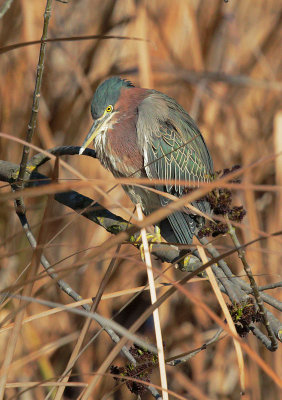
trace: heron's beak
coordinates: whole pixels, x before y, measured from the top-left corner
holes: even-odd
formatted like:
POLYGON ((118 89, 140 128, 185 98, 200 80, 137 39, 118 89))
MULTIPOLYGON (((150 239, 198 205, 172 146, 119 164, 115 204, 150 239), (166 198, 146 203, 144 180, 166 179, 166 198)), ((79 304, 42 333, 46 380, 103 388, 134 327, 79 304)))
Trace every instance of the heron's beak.
POLYGON ((107 123, 108 117, 107 115, 103 115, 102 117, 94 121, 94 122, 90 130, 85 139, 81 148, 80 147, 79 155, 83 154, 84 151, 90 144, 100 132, 104 130, 107 123))

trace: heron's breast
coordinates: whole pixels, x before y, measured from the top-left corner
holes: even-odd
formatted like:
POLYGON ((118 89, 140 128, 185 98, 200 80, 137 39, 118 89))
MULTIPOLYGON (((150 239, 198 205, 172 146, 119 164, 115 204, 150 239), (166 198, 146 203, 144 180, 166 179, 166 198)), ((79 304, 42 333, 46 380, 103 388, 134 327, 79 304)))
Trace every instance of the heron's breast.
POLYGON ((138 148, 134 122, 124 119, 122 124, 120 123, 115 124, 113 128, 108 130, 103 148, 103 154, 101 158, 102 163, 107 165, 104 166, 111 170, 114 175, 127 176, 134 174, 134 177, 141 177, 144 173, 144 159, 138 148), (103 159, 104 157, 105 163, 103 163, 103 159))

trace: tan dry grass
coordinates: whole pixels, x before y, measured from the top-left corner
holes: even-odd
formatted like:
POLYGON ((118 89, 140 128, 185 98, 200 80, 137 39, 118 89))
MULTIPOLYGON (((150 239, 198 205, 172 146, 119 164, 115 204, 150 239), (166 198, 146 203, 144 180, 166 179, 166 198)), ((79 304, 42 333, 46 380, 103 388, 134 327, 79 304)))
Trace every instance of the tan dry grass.
MULTIPOLYGON (((69 144, 80 145, 91 123, 89 106, 92 94, 101 79, 111 74, 121 74, 138 84, 155 88, 175 97, 197 120, 209 146, 217 170, 238 163, 245 166, 281 149, 280 131, 281 127, 281 82, 276 88, 273 82, 281 81, 281 5, 275 0, 230 2, 201 0, 172 2, 168 0, 141 1, 137 6, 133 0, 103 1, 86 0, 64 4, 54 1, 50 37, 98 34, 113 34, 148 38, 151 43, 111 40, 103 40, 48 44, 37 133, 32 143, 46 149, 54 145, 69 144), (202 71, 224 72, 227 80, 202 79, 202 71), (256 81, 264 81, 264 88, 259 88, 256 81)), ((15 383, 53 379, 62 373, 70 357, 74 344, 67 344, 60 349, 48 347, 81 328, 83 322, 79 317, 63 312, 30 323, 32 335, 24 333, 19 338, 14 361, 27 360, 20 370, 10 370, 8 382, 15 383), (40 358, 29 359, 37 350, 40 358)), ((231 340, 226 339, 197 356, 185 366, 169 368, 169 388, 186 397, 234 399, 239 397, 237 367, 231 340), (199 386, 202 393, 192 389, 199 386)), ((38 57, 38 46, 32 46, 1 55, 0 72, 0 131, 24 140, 30 113, 35 71, 38 57)), ((194 308, 179 293, 161 307, 161 323, 167 354, 179 354, 203 344, 203 333, 214 326, 205 313, 194 308)), ((256 191, 251 187, 246 191, 236 191, 236 201, 249 211, 241 232, 242 241, 247 242, 256 237, 260 230, 267 234, 281 229, 281 196, 271 191, 256 191)), ((0 207, 0 236, 6 247, 0 247, 2 289, 15 283, 16 278, 31 260, 30 252, 16 253, 28 245, 23 234, 12 236, 21 230, 10 202, 0 207)), ((0 46, 41 38, 44 2, 23 1, 15 3, 0 22, 0 46)), ((104 230, 78 216, 53 242, 54 246, 45 250, 50 262, 56 262, 81 249, 102 244, 110 236, 104 230)), ((269 237, 268 241, 247 249, 247 256, 260 284, 278 281, 280 276, 281 242, 269 237)), ((107 287, 107 293, 133 288, 144 283, 145 269, 136 250, 128 246, 122 246, 119 263, 107 287)), ((111 249, 103 260, 89 261, 67 277, 68 282, 85 298, 95 295, 115 249, 111 249)), ((112 344, 104 332, 76 363, 74 381, 90 382, 89 372, 96 371, 112 349, 112 344)), ((277 400, 280 393, 251 359, 246 360, 246 382, 247 398, 277 400)), ((243 185, 281 185, 280 158, 245 172, 243 185)), ((73 157, 66 160, 84 176, 104 180, 99 189, 106 190, 112 186, 112 176, 95 161, 82 157, 73 157)), ((69 299, 46 278, 35 283, 34 292, 38 290, 41 297, 69 304, 69 299)), ((127 328, 148 305, 148 295, 143 293, 118 320, 127 328)), ((247 341, 278 375, 282 374, 281 351, 271 354, 264 350, 250 337, 247 341)), ((18 163, 21 157, 21 145, 0 138, 0 158, 18 163)), ((205 282, 189 284, 189 290, 217 311, 219 307, 205 282)), ((45 202, 36 198, 27 200, 29 220, 33 224, 40 223, 45 202)), ((98 311, 108 318, 126 303, 124 296, 100 303, 98 311)), ((110 193, 113 199, 131 212, 133 208, 120 187, 110 193)), ((70 219, 66 217, 47 224, 49 241, 70 219)), ((95 399, 111 392, 115 382, 106 377, 97 388, 95 399)), ((38 388, 28 391, 32 399, 44 399, 49 389, 38 388)), ((16 308, 17 300, 12 300, 1 312, 1 320, 16 308)), ((35 315, 45 310, 42 306, 34 304, 27 307, 27 316, 35 315)), ((56 217, 69 211, 54 202, 51 216, 56 217)), ((230 261, 235 273, 243 273, 235 255, 230 261)), ((97 199, 97 191, 90 185, 81 192, 97 199)), ((132 395, 122 387, 116 398, 131 399, 132 395)), ((143 331, 150 341, 155 335, 148 323, 143 331)), ((7 335, 2 332, 0 338, 1 355, 5 349, 7 335)), ((82 257, 78 255, 60 267, 66 267, 79 262, 82 257)), ((92 322, 86 343, 99 328, 92 322)), ((6 391, 8 399, 19 392, 10 386, 6 391)), ((227 238, 216 239, 216 244, 231 245, 227 238)), ((115 207, 114 212, 128 218, 126 211, 115 207)), ((75 389, 68 394, 76 399, 81 390, 75 389)), ((102 201, 103 205, 113 207, 113 202, 109 198, 102 201)), ((70 172, 61 172, 60 177, 73 178, 70 172)), ((181 278, 180 273, 175 272, 175 278, 181 278)), ((278 289, 272 292, 278 297, 278 289)), ((114 399, 114 393, 107 398, 114 399)))

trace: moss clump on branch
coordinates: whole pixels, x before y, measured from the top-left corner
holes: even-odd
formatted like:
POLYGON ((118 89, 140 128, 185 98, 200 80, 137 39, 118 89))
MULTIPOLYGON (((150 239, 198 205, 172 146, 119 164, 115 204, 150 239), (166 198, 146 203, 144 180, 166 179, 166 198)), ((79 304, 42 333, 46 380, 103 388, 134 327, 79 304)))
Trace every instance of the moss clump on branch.
POLYGON ((241 303, 234 303, 228 306, 230 313, 239 336, 244 337, 248 334, 250 330, 250 326, 252 323, 261 321, 262 317, 255 305, 254 298, 248 298, 247 302, 241 303))
MULTIPOLYGON (((246 210, 241 206, 232 206, 232 193, 229 189, 223 188, 216 188, 209 193, 205 198, 208 203, 210 204, 211 210, 215 216, 220 216, 227 217, 231 221, 240 223, 246 214, 246 210)), ((221 234, 224 234, 228 232, 228 226, 225 222, 219 221, 207 221, 205 225, 200 229, 198 234, 199 238, 206 236, 211 236, 215 237, 221 234)), ((240 168, 240 166, 236 165, 229 169, 225 169, 221 171, 217 171, 212 175, 212 180, 221 178, 231 173, 240 168)), ((234 179, 229 182, 236 183, 241 183, 238 179, 234 179)))
MULTIPOLYGON (((158 360, 157 356, 152 353, 151 352, 136 345, 135 345, 128 349, 137 362, 138 365, 128 364, 124 367, 111 366, 111 373, 117 375, 139 379, 149 383, 150 381, 150 376, 152 373, 153 367, 157 364, 158 360)), ((115 380, 124 382, 125 381, 128 388, 131 392, 137 395, 143 394, 147 389, 147 385, 143 385, 142 383, 130 380, 126 380, 121 378, 115 377, 115 380)))

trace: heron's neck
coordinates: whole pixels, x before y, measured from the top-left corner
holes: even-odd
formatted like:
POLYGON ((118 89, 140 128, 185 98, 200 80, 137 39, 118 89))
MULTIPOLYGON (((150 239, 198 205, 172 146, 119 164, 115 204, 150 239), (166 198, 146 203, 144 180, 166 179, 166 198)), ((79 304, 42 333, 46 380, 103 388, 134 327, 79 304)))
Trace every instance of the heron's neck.
POLYGON ((138 145, 136 128, 138 115, 137 112, 137 108, 141 101, 148 95, 146 89, 134 88, 122 89, 120 98, 115 107, 117 114, 116 122, 99 138, 97 136, 95 146, 98 157, 104 166, 117 176, 129 176, 138 170, 142 170, 144 163, 142 151, 138 145))

